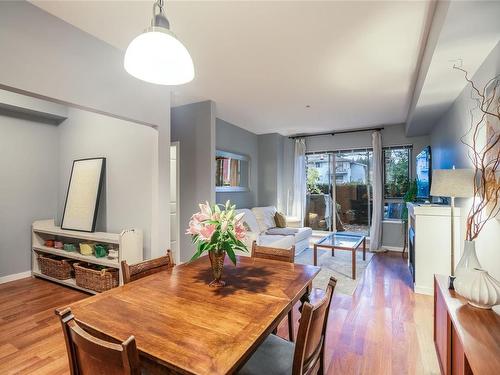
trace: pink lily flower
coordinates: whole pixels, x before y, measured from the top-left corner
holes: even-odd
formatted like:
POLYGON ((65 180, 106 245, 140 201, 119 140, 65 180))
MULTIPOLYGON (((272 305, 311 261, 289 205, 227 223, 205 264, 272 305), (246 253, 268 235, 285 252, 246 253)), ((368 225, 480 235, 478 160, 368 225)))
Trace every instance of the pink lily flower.
POLYGON ((214 224, 210 224, 202 227, 199 233, 201 239, 206 241, 210 241, 212 237, 216 230, 216 226, 214 224))

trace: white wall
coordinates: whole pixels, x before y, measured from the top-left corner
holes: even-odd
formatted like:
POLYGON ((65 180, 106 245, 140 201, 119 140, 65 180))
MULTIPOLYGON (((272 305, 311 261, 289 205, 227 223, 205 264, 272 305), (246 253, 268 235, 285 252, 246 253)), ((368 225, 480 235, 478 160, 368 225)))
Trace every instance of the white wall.
MULTIPOLYGON (((459 140, 467 131, 470 126, 470 109, 477 105, 471 98, 471 87, 467 86, 449 109, 436 124, 431 133, 432 159, 433 169, 449 169, 454 165, 458 168, 471 168, 472 164, 468 158, 465 146, 459 140)), ((492 274, 495 278, 500 280, 500 253, 499 249, 500 237, 500 217, 489 222, 481 233, 477 241, 477 252, 481 265, 492 274)), ((484 62, 472 78, 478 87, 483 87, 486 81, 500 73, 500 42, 484 62)), ((468 212, 471 205, 472 199, 457 199, 457 204, 461 207, 462 213, 468 212)), ((466 215, 462 214, 462 223, 461 228, 462 238, 465 238, 465 223, 466 215)), ((454 258, 458 261, 460 254, 454 258)))
POLYGON ((57 207, 59 171, 58 166, 58 156, 59 146, 56 126, 34 121, 6 116, 0 114, 0 277, 24 272, 31 269, 31 223, 36 219, 53 217, 57 207))
POLYGON ((118 232, 124 229, 134 227, 144 230, 144 256, 148 259, 151 255, 151 231, 153 216, 153 183, 155 179, 154 161, 157 157, 157 151, 158 131, 152 128, 115 118, 73 108, 68 109, 68 119, 59 125, 59 167, 60 171, 59 184, 59 193, 57 217, 59 222, 62 216, 69 177, 73 160, 92 157, 106 157, 106 178, 101 200, 97 225, 97 230, 113 232, 118 232))

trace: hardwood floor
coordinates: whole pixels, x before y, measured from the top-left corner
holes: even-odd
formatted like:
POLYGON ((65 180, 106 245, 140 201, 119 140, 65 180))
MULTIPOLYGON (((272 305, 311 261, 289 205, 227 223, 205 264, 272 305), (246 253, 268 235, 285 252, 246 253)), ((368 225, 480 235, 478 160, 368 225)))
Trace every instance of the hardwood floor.
MULTIPOLYGON (((382 375, 425 374, 440 374, 439 368, 433 342, 433 297, 413 293, 411 286, 411 275, 400 253, 375 254, 353 296, 342 294, 335 294, 331 304, 326 343, 326 365, 328 374, 359 374, 382 375)), ((277 333, 287 338, 287 326, 282 324, 277 333)), ((299 313, 295 312, 294 317, 298 319, 299 313)))
POLYGON ((67 305, 89 296, 82 292, 40 279, 29 278, 0 285, 0 374, 69 374, 66 350, 60 324, 54 313, 55 308, 67 305))
MULTIPOLYGON (((410 286, 410 274, 400 255, 388 253, 374 256, 353 297, 335 293, 330 313, 326 345, 328 374, 368 374, 379 375, 422 374, 440 374, 432 340, 432 326, 433 302, 432 297, 414 294, 410 286)), ((39 279, 30 278, 0 285, 0 374, 69 374, 64 343, 59 323, 53 311, 57 307, 64 306, 88 296, 87 294, 39 279)), ((287 337, 288 328, 286 320, 280 325, 279 334, 287 337)), ((299 313, 295 312, 294 316, 298 321, 299 313)))

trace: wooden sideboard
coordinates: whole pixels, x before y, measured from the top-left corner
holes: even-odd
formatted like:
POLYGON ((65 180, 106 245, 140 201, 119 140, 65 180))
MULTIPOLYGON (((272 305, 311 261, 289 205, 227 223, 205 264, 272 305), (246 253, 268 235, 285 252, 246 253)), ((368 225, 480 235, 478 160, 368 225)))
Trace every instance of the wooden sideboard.
POLYGON ((491 310, 483 310, 468 305, 466 301, 452 290, 448 290, 448 276, 435 275, 434 282, 434 341, 442 375, 461 374, 490 375, 500 374, 500 316, 491 310))

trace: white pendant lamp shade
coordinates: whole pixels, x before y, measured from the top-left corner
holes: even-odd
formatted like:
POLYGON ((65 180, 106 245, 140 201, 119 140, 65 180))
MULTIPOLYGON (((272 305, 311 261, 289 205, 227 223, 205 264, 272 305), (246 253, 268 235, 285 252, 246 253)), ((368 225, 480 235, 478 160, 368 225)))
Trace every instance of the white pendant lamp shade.
POLYGON ((126 51, 124 61, 124 67, 127 72, 133 76, 144 81, 156 84, 167 85, 180 85, 191 81, 194 77, 194 66, 190 54, 186 48, 169 29, 169 24, 163 13, 163 1, 157 1, 152 9, 155 14, 155 7, 160 8, 160 14, 153 16, 153 26, 149 27, 146 31, 135 38, 129 45, 126 51))

